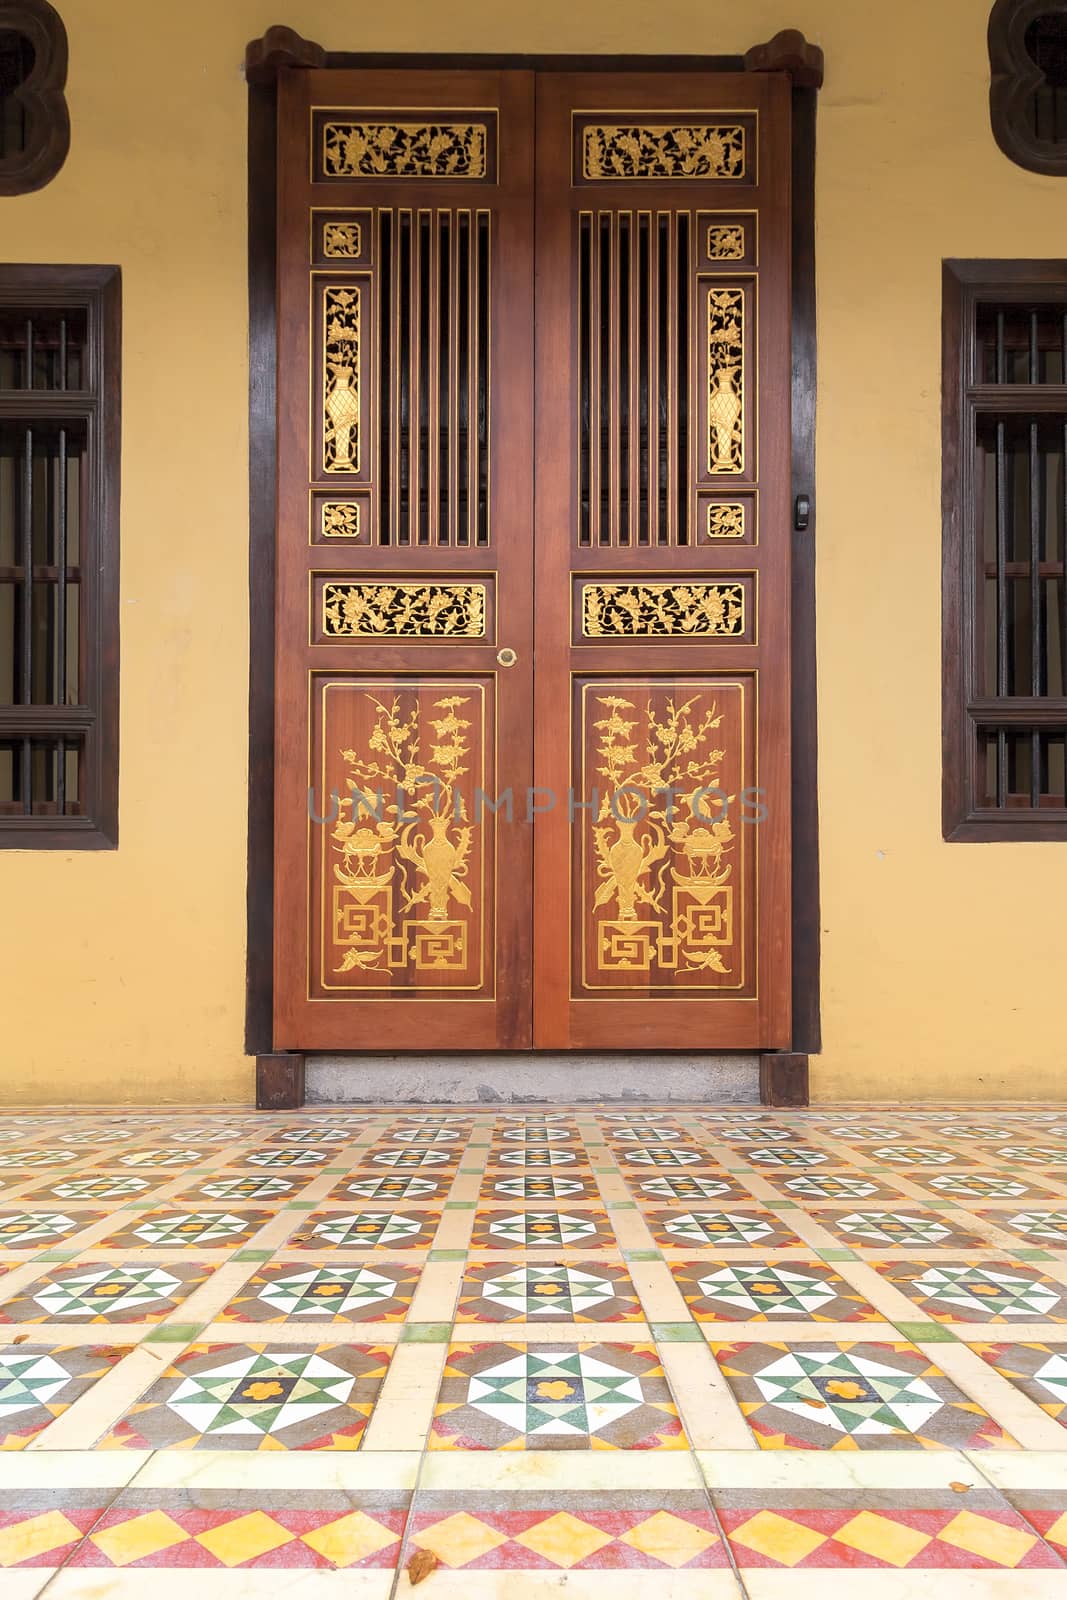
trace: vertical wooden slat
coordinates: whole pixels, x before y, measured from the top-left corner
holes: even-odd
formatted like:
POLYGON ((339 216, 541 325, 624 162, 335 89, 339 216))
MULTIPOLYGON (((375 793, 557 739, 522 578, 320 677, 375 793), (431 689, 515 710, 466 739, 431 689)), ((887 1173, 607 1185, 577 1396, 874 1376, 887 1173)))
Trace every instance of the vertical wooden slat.
POLYGON ((662 541, 659 510, 659 490, 661 451, 660 428, 661 351, 660 346, 660 298, 661 288, 659 255, 658 214, 650 210, 648 229, 648 344, 649 352, 648 409, 648 469, 649 543, 654 546, 662 541))
POLYGON ((449 457, 449 403, 451 370, 450 353, 451 236, 451 211, 438 211, 435 217, 434 236, 435 260, 434 277, 437 295, 437 313, 433 325, 435 332, 434 342, 437 378, 435 383, 436 413, 431 440, 431 452, 435 464, 433 514, 436 520, 434 539, 438 545, 450 544, 449 457))
POLYGON ((409 510, 412 545, 426 542, 422 516, 423 422, 424 389, 423 376, 423 211, 412 212, 410 243, 409 341, 409 362, 410 380, 408 453, 409 459, 409 510))
POLYGON ((405 541, 401 524, 401 506, 403 487, 401 476, 403 409, 403 381, 400 368, 400 289, 401 279, 400 246, 401 234, 399 210, 389 212, 390 248, 390 350, 392 394, 390 414, 390 449, 391 467, 390 532, 389 543, 395 547, 405 541))
POLYGON ((466 430, 467 445, 466 462, 467 522, 467 542, 473 546, 477 541, 478 491, 478 369, 477 344, 479 285, 478 214, 473 211, 468 244, 468 264, 466 430))
POLYGON ((590 465, 592 449, 591 343, 592 335, 591 235, 593 224, 592 213, 583 212, 577 217, 578 240, 578 375, 579 397, 578 480, 578 542, 580 546, 589 546, 592 538, 592 509, 590 495, 590 465))
MULTIPOLYGON (((996 677, 998 698, 1007 694, 1008 672, 1007 579, 1006 574, 1007 544, 1007 495, 1005 427, 1003 420, 996 423, 996 585, 997 607, 996 650, 996 677)), ((996 780, 997 808, 1004 809, 1007 797, 1007 736, 1002 728, 997 736, 996 780)), ((999 385, 1005 383, 1005 321, 1003 311, 998 311, 996 325, 996 380, 999 385)))
POLYGON ((478 460, 477 482, 478 486, 476 542, 483 547, 489 544, 489 508, 492 467, 490 455, 490 353, 492 257, 491 212, 478 211, 478 252, 479 264, 477 392, 479 425, 477 434, 478 460))
POLYGON ((667 396, 666 451, 667 455, 666 522, 666 544, 677 545, 676 498, 679 466, 678 461, 678 352, 677 218, 673 212, 668 215, 666 232, 667 246, 664 290, 667 309, 667 396))
POLYGON ((449 354, 449 385, 447 418, 448 438, 448 480, 449 536, 451 543, 460 542, 459 494, 460 434, 459 400, 460 388, 459 307, 461 290, 460 243, 461 211, 452 214, 449 239, 449 296, 447 309, 449 354))
POLYGON ((607 334, 609 364, 607 394, 607 442, 608 524, 611 544, 622 544, 620 480, 621 458, 621 391, 622 369, 620 346, 621 334, 620 256, 621 244, 620 214, 610 212, 607 230, 608 254, 607 334))
POLYGON ((692 245, 689 213, 679 213, 676 220, 677 232, 677 336, 676 341, 679 357, 677 383, 678 429, 678 475, 676 485, 676 544, 681 545, 689 541, 688 512, 690 498, 693 420, 691 403, 692 337, 691 315, 692 299, 692 277, 690 265, 692 245))
MULTIPOLYGON (((66 578, 67 554, 67 430, 61 427, 59 434, 56 540, 57 583, 55 600, 56 606, 56 677, 54 696, 56 704, 65 705, 67 698, 66 578)), ((65 742, 61 737, 58 742, 56 799, 58 813, 64 816, 66 808, 66 753, 65 742)), ((60 363, 65 378, 65 350, 60 363)))
POLYGON ((601 353, 601 320, 603 313, 601 297, 600 213, 592 213, 590 221, 589 324, 590 334, 589 491, 591 542, 595 546, 602 542, 600 485, 601 395, 600 357, 601 353))
POLYGON ((651 475, 650 466, 653 450, 653 404, 654 386, 651 367, 653 356, 650 286, 650 212, 639 212, 637 216, 637 296, 634 311, 639 357, 635 411, 637 478, 637 541, 646 546, 653 537, 653 516, 651 500, 651 475))
MULTIPOLYGON (((20 702, 28 706, 32 700, 32 678, 33 656, 32 650, 33 518, 33 430, 27 427, 24 438, 24 468, 20 551, 22 567, 20 661, 20 702)), ((29 737, 23 740, 20 793, 24 815, 32 812, 32 753, 29 737)), ((27 349, 32 339, 32 324, 27 324, 27 349)))
POLYGON ((628 472, 625 490, 628 506, 629 543, 636 546, 641 537, 640 492, 641 466, 641 407, 642 385, 641 363, 642 283, 639 217, 630 213, 628 229, 628 321, 629 345, 628 369, 629 385, 628 408, 628 472))
POLYGON ((600 488, 600 544, 614 544, 617 534, 614 512, 617 502, 613 497, 614 458, 613 431, 615 422, 617 383, 616 336, 612 290, 614 253, 613 246, 614 213, 600 212, 600 240, 599 321, 600 343, 599 428, 598 433, 600 488))

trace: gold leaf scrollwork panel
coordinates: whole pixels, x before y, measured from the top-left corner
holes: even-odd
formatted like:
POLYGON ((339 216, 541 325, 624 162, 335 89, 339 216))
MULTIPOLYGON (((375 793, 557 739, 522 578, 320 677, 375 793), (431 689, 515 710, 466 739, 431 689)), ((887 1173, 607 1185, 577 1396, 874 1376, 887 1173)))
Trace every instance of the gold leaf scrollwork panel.
POLYGON ((479 583, 451 583, 348 581, 324 583, 322 602, 322 631, 326 638, 367 638, 384 637, 407 638, 484 638, 486 630, 486 585, 479 583))
POLYGON ((704 686, 688 682, 665 686, 585 684, 581 693, 585 797, 595 799, 593 814, 584 813, 580 844, 581 944, 579 993, 600 989, 622 998, 625 992, 737 990, 746 983, 744 949, 746 824, 740 821, 744 762, 744 687, 735 681, 704 686))
POLYGON ((362 235, 360 223, 326 222, 323 228, 323 255, 329 258, 359 258, 362 247, 362 235))
POLYGON ((485 712, 482 685, 437 683, 410 688, 330 686, 344 697, 344 705, 333 718, 327 701, 324 737, 334 739, 343 726, 352 743, 328 749, 325 767, 339 796, 335 814, 325 825, 322 900, 322 988, 328 992, 415 990, 439 998, 442 991, 467 994, 482 987, 486 937, 486 835, 492 824, 471 815, 472 794, 484 782, 485 712))
POLYGON ((324 289, 323 322, 323 468, 328 473, 358 473, 360 466, 360 423, 361 291, 358 286, 331 286, 324 289))
POLYGON ((323 538, 340 538, 359 539, 361 534, 361 508, 358 502, 340 501, 324 501, 321 506, 321 530, 323 538))
POLYGON ((710 260, 742 260, 746 252, 745 230, 742 224, 712 225, 708 227, 707 253, 710 260))
POLYGON ((646 179, 742 179, 746 167, 746 129, 741 125, 680 123, 657 125, 630 123, 588 125, 582 131, 582 169, 585 180, 646 179))
POLYGON ((739 637, 745 632, 745 593, 741 583, 614 582, 585 584, 582 591, 583 631, 586 638, 617 637, 739 637))
POLYGON ((327 177, 370 179, 420 178, 485 179, 487 175, 488 124, 481 122, 327 121, 323 126, 323 168, 327 177))
POLYGON ((712 289, 707 293, 708 390, 707 410, 708 428, 708 469, 711 474, 744 473, 745 466, 745 298, 743 289, 712 289))
POLYGON ((736 538, 743 538, 745 534, 745 509, 743 504, 738 502, 717 502, 708 505, 706 534, 709 539, 736 538))

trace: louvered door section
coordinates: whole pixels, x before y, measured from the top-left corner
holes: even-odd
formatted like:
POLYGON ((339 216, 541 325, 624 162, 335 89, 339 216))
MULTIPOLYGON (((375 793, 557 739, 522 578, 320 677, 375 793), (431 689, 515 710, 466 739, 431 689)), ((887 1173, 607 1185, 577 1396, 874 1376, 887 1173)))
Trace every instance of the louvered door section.
POLYGON ((533 78, 525 73, 322 71, 283 74, 279 108, 279 471, 277 607, 275 1045, 307 1049, 513 1048, 530 1042, 531 837, 491 804, 506 787, 521 795, 532 780, 532 620, 533 78))
POLYGON ((537 827, 535 911, 535 1041, 544 1047, 771 1048, 788 1045, 790 1020, 789 780, 790 90, 784 75, 540 76, 537 107, 536 781, 558 801, 537 827))

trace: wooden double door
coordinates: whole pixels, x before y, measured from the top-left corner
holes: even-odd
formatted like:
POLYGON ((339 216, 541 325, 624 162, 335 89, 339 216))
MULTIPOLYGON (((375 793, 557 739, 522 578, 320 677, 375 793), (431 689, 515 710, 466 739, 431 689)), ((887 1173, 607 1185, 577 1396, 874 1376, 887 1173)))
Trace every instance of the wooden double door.
POLYGON ((307 1050, 549 1048, 779 1048, 790 1044, 789 542, 790 420, 790 86, 784 75, 321 70, 283 74, 279 112, 279 485, 276 674, 275 1047, 307 1050))

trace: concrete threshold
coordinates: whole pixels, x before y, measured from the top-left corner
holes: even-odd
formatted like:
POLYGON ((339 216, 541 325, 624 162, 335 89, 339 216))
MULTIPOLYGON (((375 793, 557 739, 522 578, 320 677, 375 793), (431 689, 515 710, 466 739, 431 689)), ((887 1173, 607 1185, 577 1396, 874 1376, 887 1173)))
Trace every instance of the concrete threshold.
POLYGON ((551 1102, 565 1103, 616 1102, 623 1104, 685 1102, 759 1104, 759 1056, 751 1054, 620 1053, 560 1054, 548 1052, 503 1052, 467 1055, 437 1054, 308 1055, 306 1069, 306 1100, 308 1104, 378 1103, 445 1103, 449 1104, 551 1102))

